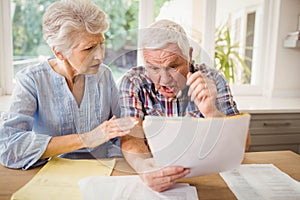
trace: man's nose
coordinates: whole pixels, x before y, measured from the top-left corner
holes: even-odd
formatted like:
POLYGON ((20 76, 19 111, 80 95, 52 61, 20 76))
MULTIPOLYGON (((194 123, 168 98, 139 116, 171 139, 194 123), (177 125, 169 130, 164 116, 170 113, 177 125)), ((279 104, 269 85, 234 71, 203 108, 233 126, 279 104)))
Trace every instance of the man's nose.
POLYGON ((172 80, 172 77, 170 71, 166 69, 162 69, 160 72, 160 82, 166 84, 172 80))

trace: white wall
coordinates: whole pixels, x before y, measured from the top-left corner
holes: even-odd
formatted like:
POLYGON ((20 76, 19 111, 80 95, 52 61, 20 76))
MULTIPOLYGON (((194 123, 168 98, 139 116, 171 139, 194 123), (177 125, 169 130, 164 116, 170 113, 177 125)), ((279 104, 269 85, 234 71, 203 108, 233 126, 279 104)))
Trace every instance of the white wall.
POLYGON ((262 4, 262 0, 226 0, 217 0, 217 6, 216 21, 216 25, 218 26, 225 23, 224 22, 227 20, 228 13, 235 12, 241 9, 242 8, 252 8, 250 7, 262 4))
POLYGON ((298 26, 298 20, 300 13, 300 0, 281 0, 278 32, 277 49, 275 67, 274 79, 273 88, 271 88, 273 98, 274 97, 279 97, 283 96, 288 97, 300 97, 300 48, 291 49, 283 47, 283 42, 288 32, 293 32, 297 30, 298 26))

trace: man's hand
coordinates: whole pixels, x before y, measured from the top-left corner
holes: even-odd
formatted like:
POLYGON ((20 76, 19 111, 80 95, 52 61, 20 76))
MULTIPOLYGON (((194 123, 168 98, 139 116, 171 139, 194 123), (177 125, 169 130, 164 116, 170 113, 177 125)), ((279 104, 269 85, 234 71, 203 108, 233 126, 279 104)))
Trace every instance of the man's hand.
POLYGON ((216 107, 215 102, 216 104, 217 91, 215 83, 211 80, 203 76, 201 72, 199 71, 198 71, 194 73, 188 73, 187 78, 187 83, 190 87, 188 93, 189 96, 191 96, 191 100, 194 101, 198 108, 204 115, 206 117, 217 117, 224 116, 216 107))
POLYGON ((153 190, 159 192, 165 191, 175 184, 178 180, 182 178, 186 175, 190 173, 190 170, 179 166, 175 166, 165 167, 161 169, 157 169, 157 167, 155 167, 153 158, 149 158, 140 162, 140 164, 138 168, 137 166, 138 172, 142 180, 153 190))

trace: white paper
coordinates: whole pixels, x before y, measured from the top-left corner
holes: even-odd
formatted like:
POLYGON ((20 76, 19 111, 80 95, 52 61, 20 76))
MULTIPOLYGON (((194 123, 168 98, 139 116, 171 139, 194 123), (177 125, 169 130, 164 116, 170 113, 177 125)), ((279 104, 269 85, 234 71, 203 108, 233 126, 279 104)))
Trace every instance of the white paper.
POLYGON ((102 176, 93 176, 84 178, 79 181, 79 186, 84 200, 97 200, 101 199, 122 200, 160 200, 168 200, 166 199, 175 200, 198 200, 197 192, 196 188, 187 184, 177 184, 168 190, 164 192, 159 193, 152 190, 147 186, 143 182, 138 176, 112 176, 108 177, 102 176))
POLYGON ((239 166, 243 159, 250 118, 250 115, 245 114, 233 117, 202 119, 202 118, 176 117, 166 117, 146 116, 146 117, 143 123, 145 134, 156 164, 160 167, 177 165, 192 169, 191 172, 187 177, 211 174, 233 169, 239 166))
POLYGON ((245 164, 240 166, 240 168, 231 171, 225 172, 220 173, 220 174, 229 187, 238 199, 243 200, 284 200, 300 200, 300 182, 296 181, 273 165, 271 164, 245 164))

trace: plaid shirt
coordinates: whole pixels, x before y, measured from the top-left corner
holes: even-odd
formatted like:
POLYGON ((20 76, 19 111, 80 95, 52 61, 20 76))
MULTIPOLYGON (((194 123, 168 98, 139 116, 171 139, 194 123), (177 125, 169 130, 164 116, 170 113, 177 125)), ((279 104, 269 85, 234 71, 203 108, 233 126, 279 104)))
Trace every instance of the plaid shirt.
MULTIPOLYGON (((189 88, 184 89, 180 98, 167 99, 155 89, 154 84, 148 76, 144 67, 140 66, 141 67, 135 67, 131 69, 123 76, 119 85, 121 113, 121 117, 129 116, 144 119, 145 115, 160 116, 181 116, 200 117, 204 117, 201 112, 193 102, 189 100, 187 93, 189 88)), ((217 88, 216 106, 218 110, 227 115, 234 115, 239 113, 239 112, 234 101, 228 84, 223 75, 214 68, 208 68, 203 64, 199 66, 199 70, 208 78, 214 80, 217 88)))

